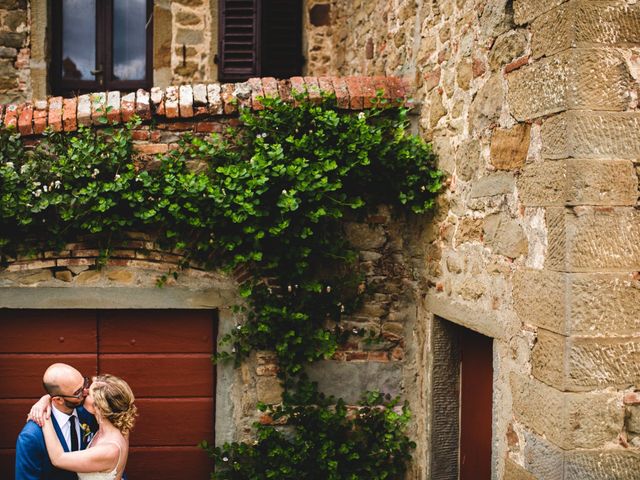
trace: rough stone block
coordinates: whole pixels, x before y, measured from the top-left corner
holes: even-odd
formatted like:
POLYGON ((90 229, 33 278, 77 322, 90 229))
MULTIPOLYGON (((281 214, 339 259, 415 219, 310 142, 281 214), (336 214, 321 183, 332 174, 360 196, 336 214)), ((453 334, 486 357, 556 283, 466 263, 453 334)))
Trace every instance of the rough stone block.
POLYGON ((519 124, 509 129, 496 129, 493 134, 491 140, 491 162, 493 166, 500 170, 507 170, 518 169, 524 166, 528 153, 530 141, 530 125, 524 124, 519 124))
POLYGON ((629 93, 633 80, 627 69, 627 65, 621 54, 615 51, 591 49, 570 49, 507 74, 508 90, 508 99, 510 110, 516 119, 523 121, 571 109, 622 111, 628 107, 631 99, 629 93))
POLYGON ((562 449, 529 430, 524 430, 524 465, 527 471, 531 472, 536 479, 555 480, 563 480, 563 469, 564 457, 562 449))
POLYGON ((471 198, 478 198, 490 196, 512 194, 515 186, 515 180, 513 174, 504 172, 499 172, 479 178, 473 185, 470 195, 471 198))
POLYGON ((505 465, 505 471, 503 479, 506 480, 537 480, 532 474, 528 472, 521 466, 517 464, 511 459, 507 458, 505 465))
POLYGON ((531 22, 534 19, 544 13, 552 9, 567 0, 513 0, 514 19, 515 23, 520 25, 531 22))
POLYGON ((497 123, 504 103, 504 88, 502 76, 495 73, 479 90, 470 106, 469 117, 470 128, 472 132, 479 132, 497 123))
POLYGON ((603 0, 596 2, 588 0, 580 0, 566 3, 557 8, 538 17, 531 25, 532 33, 532 54, 537 58, 570 48, 588 46, 609 46, 635 44, 640 43, 640 4, 631 4, 614 0, 603 0))
POLYGON ((521 320, 525 323, 540 327, 562 335, 599 336, 616 335, 627 336, 636 334, 640 329, 640 281, 634 278, 633 274, 571 274, 542 270, 518 271, 514 277, 513 295, 515 310, 521 320))
POLYGON ((621 388, 640 382, 640 337, 597 338, 593 337, 566 337, 540 329, 538 339, 532 354, 532 373, 537 378, 560 389, 576 391, 613 386, 621 388))
POLYGON ((491 215, 486 218, 484 224, 484 241, 485 245, 492 249, 493 254, 502 255, 514 259, 522 255, 526 255, 528 251, 528 242, 522 227, 519 223, 505 214, 500 213, 491 215))
POLYGON ((570 157, 585 158, 628 159, 635 160, 640 157, 640 135, 637 134, 640 129, 640 112, 604 112, 568 111, 550 118, 542 124, 542 154, 544 158, 561 159, 570 157))
MULTIPOLYGON (((624 409, 620 406, 617 394, 607 393, 580 393, 562 392, 534 378, 528 378, 512 373, 511 382, 514 414, 517 420, 523 423, 534 432, 545 437, 548 441, 564 449, 587 448, 598 448, 611 441, 615 441, 624 423, 624 409)), ((553 450, 553 446, 546 445, 544 449, 553 450)))
POLYGON ((636 452, 619 449, 617 450, 609 450, 581 451, 567 452, 565 455, 564 476, 564 480, 636 480, 640 471, 640 455, 636 452))
POLYGON ((548 248, 544 266, 549 269, 571 272, 583 272, 605 270, 637 270, 640 265, 640 211, 630 207, 575 207, 570 209, 550 207, 546 210, 545 218, 548 234, 548 248))
POLYGON ((319 388, 325 394, 343 398, 347 403, 356 404, 360 399, 363 392, 370 390, 377 390, 394 395, 400 394, 402 376, 400 366, 393 362, 378 362, 348 363, 330 360, 323 360, 310 365, 307 369, 310 378, 314 381, 318 382, 319 388))
POLYGON ((525 206, 550 206, 601 205, 605 206, 626 205, 632 206, 636 204, 638 195, 638 178, 633 163, 627 160, 612 160, 606 161, 590 159, 571 159, 558 161, 552 160, 529 164, 523 170, 517 181, 519 199, 525 206))

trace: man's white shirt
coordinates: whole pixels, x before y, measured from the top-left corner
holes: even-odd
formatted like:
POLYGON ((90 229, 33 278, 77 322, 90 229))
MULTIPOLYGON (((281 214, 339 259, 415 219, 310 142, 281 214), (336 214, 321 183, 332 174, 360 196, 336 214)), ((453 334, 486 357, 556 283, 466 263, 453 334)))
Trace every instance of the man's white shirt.
POLYGON ((69 420, 71 416, 75 416, 76 432, 78 439, 78 445, 81 445, 80 428, 80 422, 75 408, 72 413, 69 415, 58 410, 52 405, 52 412, 62 432, 64 439, 70 451, 71 449, 71 445, 70 424, 69 420))

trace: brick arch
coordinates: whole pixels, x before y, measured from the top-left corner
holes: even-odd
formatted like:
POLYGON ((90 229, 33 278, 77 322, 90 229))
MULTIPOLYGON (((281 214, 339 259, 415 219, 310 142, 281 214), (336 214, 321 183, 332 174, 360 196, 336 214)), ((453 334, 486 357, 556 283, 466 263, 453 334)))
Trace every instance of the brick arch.
POLYGON ((40 135, 48 127, 57 132, 71 132, 77 130, 79 125, 101 125, 99 120, 107 109, 107 117, 111 123, 126 122, 135 114, 145 121, 153 119, 163 121, 197 122, 202 118, 234 115, 242 107, 258 110, 264 108, 260 101, 260 96, 277 97, 293 102, 292 92, 308 91, 311 99, 319 99, 321 91, 336 94, 338 108, 357 110, 371 108, 377 92, 381 91, 384 98, 396 104, 409 104, 411 89, 408 81, 400 77, 372 77, 294 77, 284 80, 277 80, 273 78, 254 78, 238 83, 220 83, 171 86, 166 89, 155 87, 149 91, 143 90, 126 94, 118 91, 92 93, 70 98, 55 97, 21 104, 0 105, 0 125, 14 127, 24 136, 40 135))

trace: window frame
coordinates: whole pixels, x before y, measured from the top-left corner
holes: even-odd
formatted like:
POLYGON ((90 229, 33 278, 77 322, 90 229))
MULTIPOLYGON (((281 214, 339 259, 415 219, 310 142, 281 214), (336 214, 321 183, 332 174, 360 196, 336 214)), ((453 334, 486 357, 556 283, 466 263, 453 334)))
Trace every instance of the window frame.
POLYGON ((134 91, 140 88, 149 89, 153 84, 153 0, 146 0, 146 16, 148 25, 146 29, 146 49, 145 78, 141 80, 113 80, 113 0, 96 0, 96 64, 94 68, 98 69, 102 63, 102 79, 85 80, 63 79, 62 74, 62 41, 63 37, 62 12, 62 0, 50 0, 51 12, 51 60, 49 71, 51 90, 54 95, 71 96, 78 94, 109 90, 134 91))

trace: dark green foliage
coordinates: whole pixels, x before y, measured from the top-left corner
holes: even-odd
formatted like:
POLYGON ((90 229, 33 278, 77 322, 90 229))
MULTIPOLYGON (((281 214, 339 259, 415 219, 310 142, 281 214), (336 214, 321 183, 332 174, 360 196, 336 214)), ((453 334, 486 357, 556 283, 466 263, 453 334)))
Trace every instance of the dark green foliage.
POLYGON ((286 426, 276 427, 255 423, 257 439, 253 444, 241 443, 226 444, 222 447, 211 448, 206 443, 202 445, 215 460, 216 469, 212 476, 213 480, 259 480, 268 479, 289 480, 365 480, 402 479, 405 472, 407 463, 415 446, 404 433, 410 414, 406 405, 400 406, 397 399, 390 400, 375 392, 367 393, 358 408, 347 408, 343 401, 327 398, 318 392, 315 385, 304 379, 297 385, 297 393, 286 395, 283 405, 273 408, 261 407, 275 422, 286 421, 286 426))
MULTIPOLYGON (((345 215, 361 216, 381 202, 418 215, 432 208, 443 178, 428 144, 408 133, 407 110, 383 107, 357 113, 338 111, 333 98, 325 98, 318 105, 301 96, 297 107, 276 99, 264 99, 265 110, 241 112, 242 127, 221 138, 186 138, 180 147, 162 158, 158 169, 138 169, 133 158, 132 130, 140 123, 136 120, 119 129, 81 129, 75 134, 48 134, 36 149, 26 149, 16 133, 0 129, 0 258, 4 262, 28 250, 57 249, 87 235, 98 241, 105 258, 128 231, 152 231, 164 249, 186 251, 187 261, 244 273, 239 292, 247 299, 241 309, 246 320, 222 339, 228 350, 219 352, 218 359, 233 358, 238 362, 257 349, 275 351, 286 393, 284 405, 268 412, 274 419, 287 418, 287 427, 256 426, 259 439, 255 445, 235 444, 211 451, 220 467, 214 479, 400 479, 413 445, 403 433, 409 415, 405 406, 399 412, 395 401, 373 406, 369 403, 350 413, 341 400, 324 399, 308 381, 292 386, 306 363, 331 356, 348 335, 364 332, 344 332, 340 326, 340 315, 357 307, 364 284, 355 265, 356 254, 345 241, 341 223, 345 215)), ((370 399, 380 404, 381 397, 374 395, 370 399)))

